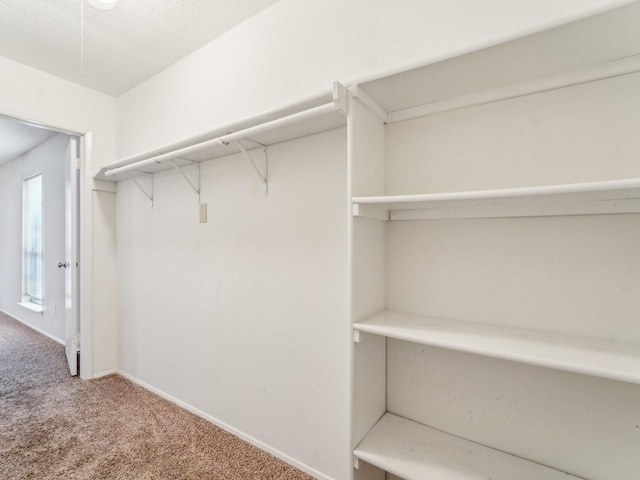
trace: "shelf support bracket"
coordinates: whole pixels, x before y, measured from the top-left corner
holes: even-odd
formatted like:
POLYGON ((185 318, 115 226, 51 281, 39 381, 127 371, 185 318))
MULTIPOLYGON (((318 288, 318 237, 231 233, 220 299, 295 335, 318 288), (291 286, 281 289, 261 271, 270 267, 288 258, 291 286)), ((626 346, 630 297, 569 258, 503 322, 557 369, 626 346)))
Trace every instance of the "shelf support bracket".
POLYGON ((199 205, 200 203, 200 192, 201 188, 200 183, 200 164, 196 162, 197 172, 197 182, 195 183, 190 179, 184 171, 182 167, 178 166, 172 158, 170 162, 174 167, 183 177, 194 192, 196 193, 199 205))
POLYGON ((153 195, 153 176, 151 173, 151 190, 149 194, 145 189, 136 179, 130 172, 125 172, 127 175, 137 187, 144 195, 148 200, 149 198, 151 208, 153 208, 154 204, 153 195))
POLYGON ((265 185, 265 194, 267 197, 269 192, 268 175, 268 155, 266 146, 252 140, 246 139, 251 141, 260 145, 263 150, 265 157, 265 163, 264 174, 256 164, 254 160, 240 142, 235 140, 233 142, 243 155, 250 163, 261 180, 265 185))
POLYGON ((354 343, 360 343, 360 330, 355 330, 354 328, 353 335, 353 339, 354 343))
POLYGON ((354 217, 359 217, 372 219, 376 220, 389 221, 390 219, 390 215, 389 211, 382 207, 377 205, 361 204, 357 203, 352 205, 352 213, 354 217))
POLYGON ((357 470, 360 468, 360 460, 358 457, 354 456, 353 457, 353 468, 357 470))
POLYGON ((360 87, 356 85, 356 86, 351 87, 352 98, 356 100, 365 108, 370 112, 377 116, 380 120, 384 122, 385 124, 389 122, 389 113, 384 109, 371 97, 360 87))
POLYGON ((338 110, 344 115, 348 115, 348 90, 345 86, 338 82, 333 82, 333 88, 332 97, 334 104, 338 110))

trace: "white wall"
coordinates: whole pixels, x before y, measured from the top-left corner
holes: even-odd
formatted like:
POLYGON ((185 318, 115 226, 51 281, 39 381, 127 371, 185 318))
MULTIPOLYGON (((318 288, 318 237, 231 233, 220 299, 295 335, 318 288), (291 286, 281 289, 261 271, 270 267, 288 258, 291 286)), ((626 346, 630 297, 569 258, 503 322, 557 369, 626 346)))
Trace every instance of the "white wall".
MULTIPOLYGON (((116 107, 114 98, 91 90, 4 58, 0 58, 0 114, 38 122, 79 133, 92 132, 92 157, 86 159, 86 167, 83 172, 85 189, 82 193, 83 213, 82 237, 85 249, 93 246, 92 235, 112 235, 115 226, 99 219, 91 219, 95 195, 92 191, 93 182, 91 178, 101 165, 111 162, 115 158, 116 142, 116 107)), ((81 359, 83 377, 92 377, 93 373, 111 370, 117 367, 113 353, 116 346, 112 343, 117 325, 117 298, 115 294, 115 252, 107 241, 93 248, 93 256, 102 259, 92 271, 93 257, 84 253, 82 270, 90 273, 82 279, 83 292, 82 315, 85 320, 92 319, 95 332, 90 328, 82 328, 82 345, 93 343, 93 354, 90 358, 86 350, 81 359), (108 332, 108 335, 93 335, 97 332, 108 332)), ((115 206, 115 197, 110 200, 115 206)))
POLYGON ((98 171, 102 165, 112 162, 115 156, 116 140, 115 134, 116 120, 116 103, 113 97, 89 89, 13 61, 0 57, 0 113, 2 114, 37 122, 78 133, 93 132, 93 156, 90 168, 92 174, 98 171))
POLYGON ((64 270, 57 268, 57 264, 65 259, 65 163, 69 141, 69 136, 59 134, 47 140, 24 155, 0 166, 0 258, 0 309, 12 316, 38 329, 63 342, 65 337, 65 283, 64 270), (24 180, 38 174, 42 174, 43 183, 44 283, 44 311, 41 315, 17 304, 22 301, 22 218, 23 184, 24 180))
MULTIPOLYGON (((346 175, 346 159, 334 151, 327 166, 312 177, 283 160, 282 171, 289 171, 287 187, 280 193, 289 199, 273 210, 264 210, 257 190, 246 192, 246 179, 225 159, 203 166, 205 201, 209 202, 210 224, 198 226, 194 198, 182 179, 172 173, 156 175, 156 206, 152 211, 130 182, 121 182, 118 203, 119 278, 121 299, 120 364, 123 371, 223 422, 286 456, 291 462, 306 465, 328 478, 350 478, 348 358, 350 333, 348 316, 340 313, 348 286, 342 274, 348 246, 330 238, 322 262, 308 248, 317 246, 315 237, 298 237, 297 228, 309 229, 323 238, 330 232, 342 236, 335 222, 347 215, 347 207, 339 204, 307 203, 306 210, 315 220, 303 215, 299 200, 308 189, 334 189, 325 174, 346 175), (334 157, 345 162, 334 166, 334 157)), ((283 0, 118 98, 118 158, 161 148, 328 91, 334 79, 347 83, 446 58, 631 2, 614 0, 475 1, 471 0, 406 1, 380 0, 283 0)), ((306 167, 308 152, 297 149, 297 162, 306 167)))
POLYGON ((535 31, 630 2, 626 0, 549 0, 531 1, 497 0, 478 2, 474 0, 406 0, 400 3, 394 0, 283 0, 118 98, 118 157, 137 154, 257 115, 329 90, 333 81, 349 82, 436 61, 535 31))
POLYGON ((263 187, 249 163, 240 154, 221 158, 201 164, 202 201, 208 204, 208 224, 199 224, 196 195, 175 170, 154 174, 154 208, 130 180, 118 184, 118 254, 121 308, 120 367, 125 373, 176 398, 320 478, 347 478, 351 460, 349 440, 350 344, 348 285, 348 211, 345 128, 269 146, 269 196, 264 196, 263 187))
POLYGON ((101 376, 111 372, 118 367, 118 355, 119 351, 118 330, 117 326, 119 313, 117 301, 117 247, 116 232, 117 228, 116 215, 116 191, 95 189, 92 195, 92 243, 95 254, 92 260, 94 284, 92 303, 95 321, 92 326, 92 335, 94 339, 93 359, 93 376, 101 376))
MULTIPOLYGON (((253 172, 239 172, 229 158, 203 167, 204 199, 210 202, 210 223, 202 227, 184 215, 195 203, 183 180, 168 173, 157 176, 157 207, 150 212, 129 183, 124 183, 118 209, 120 275, 116 277, 114 203, 112 194, 84 192, 84 238, 94 247, 93 256, 82 261, 93 266, 86 314, 93 316, 91 373, 117 368, 115 338, 121 339, 120 365, 123 370, 186 401, 292 458, 334 478, 347 478, 348 465, 348 320, 340 314, 346 308, 346 235, 340 227, 346 213, 344 156, 333 150, 327 156, 300 154, 300 143, 292 160, 286 146, 274 147, 274 156, 280 147, 283 191, 273 190, 269 201, 280 201, 277 209, 263 208, 259 190, 243 191, 253 172), (115 280, 120 281, 124 304, 118 313, 115 280), (122 316, 122 331, 118 337, 116 317, 122 316), (310 305, 317 309, 310 319, 307 313, 310 305), (225 255, 232 251, 240 266, 225 255), (328 204, 325 189, 335 194, 328 204), (263 320, 247 329, 248 320, 263 320), (309 203, 300 202, 312 190, 309 203)), ((405 1, 399 9, 397 1, 284 0, 117 99, 118 156, 136 154, 326 91, 334 79, 347 82, 447 57, 628 2, 620 0, 469 1, 405 1)), ((116 159, 116 100, 5 59, 0 59, 0 112, 81 132, 93 131, 93 157, 84 178, 116 159)), ((310 151, 321 152, 324 148, 314 144, 310 151)))

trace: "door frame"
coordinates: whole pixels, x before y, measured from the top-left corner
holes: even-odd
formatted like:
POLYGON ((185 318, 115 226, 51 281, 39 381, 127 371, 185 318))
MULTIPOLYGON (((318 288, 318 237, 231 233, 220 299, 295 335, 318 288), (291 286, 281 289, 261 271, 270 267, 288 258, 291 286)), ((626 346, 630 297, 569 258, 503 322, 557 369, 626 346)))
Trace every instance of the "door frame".
POLYGON ((78 288, 80 343, 80 379, 93 379, 93 322, 92 309, 93 299, 92 291, 93 284, 92 211, 93 205, 92 201, 93 181, 91 170, 93 151, 93 129, 75 125, 69 125, 53 120, 40 121, 24 116, 18 112, 8 111, 0 105, 0 116, 26 124, 73 136, 80 137, 80 155, 79 196, 78 200, 79 208, 79 227, 79 248, 78 253, 80 260, 78 270, 79 281, 78 288))

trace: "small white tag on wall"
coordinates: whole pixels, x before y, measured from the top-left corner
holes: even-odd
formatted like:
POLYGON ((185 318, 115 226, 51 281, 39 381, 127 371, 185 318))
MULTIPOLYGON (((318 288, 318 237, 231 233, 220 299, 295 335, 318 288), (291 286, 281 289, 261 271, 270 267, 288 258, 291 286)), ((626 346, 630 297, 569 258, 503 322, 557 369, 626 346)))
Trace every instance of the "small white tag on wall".
POLYGON ((207 221, 207 205, 205 202, 204 204, 200 204, 199 212, 200 222, 201 223, 206 223, 207 221))

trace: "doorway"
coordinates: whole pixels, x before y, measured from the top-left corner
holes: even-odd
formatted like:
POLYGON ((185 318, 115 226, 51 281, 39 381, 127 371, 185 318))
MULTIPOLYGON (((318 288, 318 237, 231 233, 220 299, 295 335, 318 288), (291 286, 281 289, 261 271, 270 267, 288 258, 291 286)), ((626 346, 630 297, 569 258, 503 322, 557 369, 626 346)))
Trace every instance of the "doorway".
POLYGON ((79 311, 80 289, 79 274, 80 180, 79 169, 82 162, 83 138, 77 134, 33 124, 9 117, 0 116, 0 310, 36 330, 65 345, 70 375, 77 375, 80 325, 79 311))

